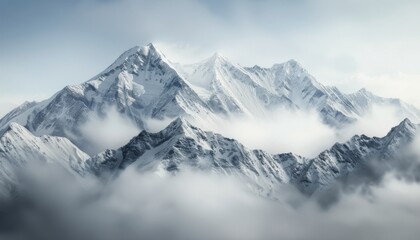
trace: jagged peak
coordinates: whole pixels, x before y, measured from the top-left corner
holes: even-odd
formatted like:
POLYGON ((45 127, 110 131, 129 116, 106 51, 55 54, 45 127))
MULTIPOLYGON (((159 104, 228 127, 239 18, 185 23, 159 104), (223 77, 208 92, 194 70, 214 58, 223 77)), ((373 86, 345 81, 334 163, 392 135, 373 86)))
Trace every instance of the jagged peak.
POLYGON ((272 69, 288 69, 292 69, 305 70, 300 63, 293 59, 291 59, 283 63, 275 64, 272 67, 272 69))
POLYGON ((174 120, 163 130, 161 131, 166 131, 166 132, 170 131, 170 132, 183 130, 188 129, 190 129, 192 126, 188 121, 183 118, 179 117, 174 120))
POLYGON ((131 56, 139 53, 143 55, 143 56, 154 55, 163 55, 160 50, 157 49, 153 43, 150 43, 144 46, 139 46, 137 45, 127 50, 122 54, 120 56, 118 59, 125 59, 131 56))
POLYGON ((153 49, 156 49, 154 44, 153 43, 149 43, 145 46, 153 49))
POLYGON ((193 132, 199 129, 193 126, 186 120, 182 118, 179 117, 174 120, 168 124, 165 128, 160 131, 156 133, 149 132, 145 130, 141 131, 138 135, 132 138, 129 143, 128 143, 124 146, 134 145, 138 143, 139 142, 141 142, 148 141, 144 139, 148 139, 153 136, 168 140, 169 139, 182 137, 187 136, 194 137, 195 133, 193 132))
POLYGON ((401 127, 405 127, 416 128, 416 126, 412 121, 411 122, 409 118, 406 118, 397 126, 401 127))
POLYGON ((141 51, 139 50, 143 47, 137 45, 123 52, 123 54, 121 54, 121 56, 126 55, 130 55, 134 54, 139 51, 141 51))
POLYGON ((95 80, 104 75, 106 75, 115 70, 118 69, 137 65, 139 61, 142 62, 159 61, 163 62, 169 66, 174 69, 171 62, 167 59, 165 55, 158 49, 157 49, 155 45, 150 43, 142 47, 138 46, 135 46, 127 50, 123 53, 108 67, 103 71, 89 80, 87 81, 95 80))
MULTIPOLYGON (((280 158, 282 160, 286 160, 295 159, 299 162, 302 162, 305 157, 299 155, 292 152, 287 152, 285 153, 276 154, 273 156, 276 156, 280 158)), ((261 149, 260 151, 262 151, 261 149)))
POLYGON ((387 137, 395 136, 396 135, 400 133, 406 134, 407 133, 414 135, 417 128, 416 124, 412 123, 408 118, 406 118, 402 121, 396 126, 391 129, 386 136, 387 137))
POLYGON ((214 66, 214 65, 222 63, 228 62, 228 60, 224 55, 219 52, 215 52, 211 57, 204 61, 205 64, 214 66))
POLYGON ((369 91, 365 88, 362 88, 360 89, 356 92, 354 93, 356 94, 367 95, 365 96, 369 95, 373 95, 373 93, 369 91))
POLYGON ((214 59, 225 59, 225 56, 223 54, 219 52, 215 52, 212 56, 211 58, 214 59))
POLYGON ((300 64, 294 59, 290 59, 284 64, 287 64, 294 67, 296 66, 300 66, 300 64))
POLYGON ((252 67, 250 68, 256 70, 260 70, 264 69, 264 68, 256 64, 252 67))
POLYGON ((152 57, 165 58, 164 54, 158 49, 157 49, 153 43, 150 43, 145 46, 138 49, 138 53, 139 52, 144 56, 152 57))
POLYGON ((166 58, 163 53, 159 50, 151 43, 141 47, 139 46, 135 46, 127 50, 117 58, 111 66, 112 67, 118 66, 122 64, 134 56, 139 55, 143 57, 144 58, 152 58, 156 59, 157 58, 166 60, 166 58))
POLYGON ((295 60, 293 59, 291 59, 286 62, 278 64, 274 64, 271 68, 272 71, 277 72, 281 72, 282 74, 289 75, 304 74, 308 74, 308 73, 306 69, 302 67, 302 65, 295 60))

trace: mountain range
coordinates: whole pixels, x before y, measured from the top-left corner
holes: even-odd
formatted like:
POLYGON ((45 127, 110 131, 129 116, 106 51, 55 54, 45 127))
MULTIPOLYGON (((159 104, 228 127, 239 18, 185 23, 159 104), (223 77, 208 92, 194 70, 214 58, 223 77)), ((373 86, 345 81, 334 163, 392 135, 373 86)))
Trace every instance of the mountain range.
POLYGON ((255 150, 249 149, 237 141, 212 132, 204 131, 192 125, 184 119, 178 118, 161 131, 154 133, 143 131, 132 139, 126 145, 114 150, 110 149, 91 157, 86 154, 65 138, 48 136, 36 137, 23 127, 13 122, 0 139, 0 183, 8 189, 12 188, 15 179, 14 170, 18 167, 31 161, 57 164, 70 172, 81 176, 92 175, 107 179, 117 175, 128 168, 133 168, 140 172, 153 172, 160 175, 174 174, 185 169, 224 174, 242 179, 253 186, 253 190, 264 196, 275 198, 279 186, 284 183, 290 183, 306 194, 311 194, 320 189, 326 188, 338 178, 348 175, 354 170, 371 160, 394 161, 402 154, 417 135, 417 130, 419 126, 406 119, 397 126, 391 129, 387 135, 381 138, 362 135, 356 135, 346 142, 338 143, 313 158, 307 158, 292 153, 270 154, 262 150, 255 150))
POLYGON ((334 87, 325 86, 315 80, 300 64, 293 60, 267 68, 257 66, 246 68, 230 62, 219 53, 202 62, 186 66, 172 63, 152 44, 142 47, 134 47, 124 53, 106 69, 91 79, 79 85, 67 86, 47 100, 39 102, 28 102, 13 110, 0 120, 0 133, 12 122, 19 123, 37 136, 45 134, 67 138, 84 151, 93 154, 99 153, 81 131, 82 125, 94 116, 105 116, 109 106, 115 106, 118 112, 140 128, 148 130, 147 120, 152 119, 174 119, 180 116, 200 126, 213 120, 236 114, 242 114, 250 116, 262 116, 280 107, 292 109, 311 110, 317 112, 326 124, 338 128, 358 120, 374 105, 393 105, 404 116, 416 121, 420 118, 420 111, 414 107, 399 100, 378 97, 364 89, 352 94, 344 94, 334 87))
POLYGON ((291 183, 303 192, 310 194, 326 187, 340 177, 350 173, 359 166, 372 159, 393 159, 414 139, 418 126, 406 118, 383 138, 356 135, 345 143, 338 143, 313 158, 307 158, 292 153, 270 154, 262 150, 249 149, 237 141, 209 131, 204 131, 200 128, 207 122, 239 114, 247 116, 263 116, 279 108, 294 110, 313 111, 319 114, 324 123, 334 128, 339 128, 358 121, 374 105, 392 105, 403 115, 416 121, 420 118, 420 110, 398 99, 382 98, 363 89, 351 94, 342 93, 338 88, 322 85, 297 62, 293 60, 267 68, 257 66, 243 67, 230 61, 219 54, 197 64, 183 65, 172 62, 152 44, 142 47, 134 47, 125 52, 105 70, 84 83, 65 87, 50 98, 40 102, 27 102, 5 115, 0 121, 0 184, 10 191, 15 180, 15 168, 32 161, 59 164, 69 171, 81 176, 88 174, 104 177, 112 176, 129 167, 142 171, 151 171, 161 174, 171 174, 187 168, 236 176, 250 183, 256 191, 265 196, 275 197, 276 190, 280 184, 291 183), (83 134, 82 126, 94 116, 106 116, 109 107, 115 107, 119 113, 144 131, 132 133, 133 138, 121 148, 100 152, 93 148, 94 143, 83 134), (148 120, 176 119, 159 132, 150 132, 148 120))

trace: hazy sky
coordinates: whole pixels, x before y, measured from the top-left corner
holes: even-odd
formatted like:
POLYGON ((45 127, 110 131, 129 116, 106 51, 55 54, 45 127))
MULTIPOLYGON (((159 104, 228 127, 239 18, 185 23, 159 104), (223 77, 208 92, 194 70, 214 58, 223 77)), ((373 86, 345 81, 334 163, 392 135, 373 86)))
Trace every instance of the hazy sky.
POLYGON ((0 115, 25 100, 40 100, 48 97, 65 86, 85 81, 105 68, 125 50, 135 45, 144 45, 153 41, 171 61, 187 63, 206 58, 217 50, 234 62, 249 66, 256 65, 268 66, 293 58, 299 62, 322 83, 334 85, 347 92, 364 87, 382 96, 399 97, 420 107, 420 100, 417 96, 420 91, 420 14, 420 1, 368 0, 339 1, 333 0, 308 1, 304 0, 276 1, 264 0, 260 1, 242 0, 223 1, 213 0, 160 1, 108 0, 39 0, 35 1, 17 0, 0 0, 0 115))

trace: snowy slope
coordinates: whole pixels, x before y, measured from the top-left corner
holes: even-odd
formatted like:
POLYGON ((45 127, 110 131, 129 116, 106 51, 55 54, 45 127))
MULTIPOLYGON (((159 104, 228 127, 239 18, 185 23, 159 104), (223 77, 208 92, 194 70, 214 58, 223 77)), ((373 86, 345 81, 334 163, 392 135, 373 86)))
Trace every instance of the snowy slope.
POLYGON ((247 70, 236 64, 229 62, 225 57, 217 53, 215 55, 201 63, 185 66, 186 71, 182 71, 185 79, 195 87, 193 87, 204 101, 206 101, 213 111, 220 113, 243 113, 251 115, 263 114, 275 107, 282 106, 290 108, 296 108, 295 104, 288 98, 267 87, 263 82, 255 81, 247 70))
POLYGON ((4 194, 6 193, 3 192, 11 189, 16 180, 16 172, 21 167, 29 163, 52 163, 57 164, 72 173, 84 174, 83 167, 84 161, 90 157, 80 150, 67 139, 59 137, 53 137, 45 135, 41 137, 36 137, 25 128, 17 123, 11 123, 4 133, 0 136, 0 191, 4 194))

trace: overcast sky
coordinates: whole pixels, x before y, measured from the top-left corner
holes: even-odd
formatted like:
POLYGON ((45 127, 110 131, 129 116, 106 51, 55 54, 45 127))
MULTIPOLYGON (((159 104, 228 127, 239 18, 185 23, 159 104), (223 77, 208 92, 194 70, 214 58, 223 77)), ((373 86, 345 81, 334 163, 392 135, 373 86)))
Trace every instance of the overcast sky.
POLYGON ((41 100, 48 97, 65 86, 85 81, 108 66, 125 50, 136 45, 144 45, 152 41, 171 61, 188 63, 203 59, 218 51, 234 62, 247 66, 259 65, 268 67, 273 64, 295 59, 299 62, 322 83, 339 86, 345 93, 364 87, 382 96, 399 97, 420 107, 420 67, 420 1, 370 0, 357 0, 345 1, 327 0, 307 1, 303 0, 277 1, 263 0, 259 1, 237 0, 228 1, 208 0, 162 1, 106 0, 39 0, 35 1, 17 0, 0 0, 0 115, 25 100, 41 100))

